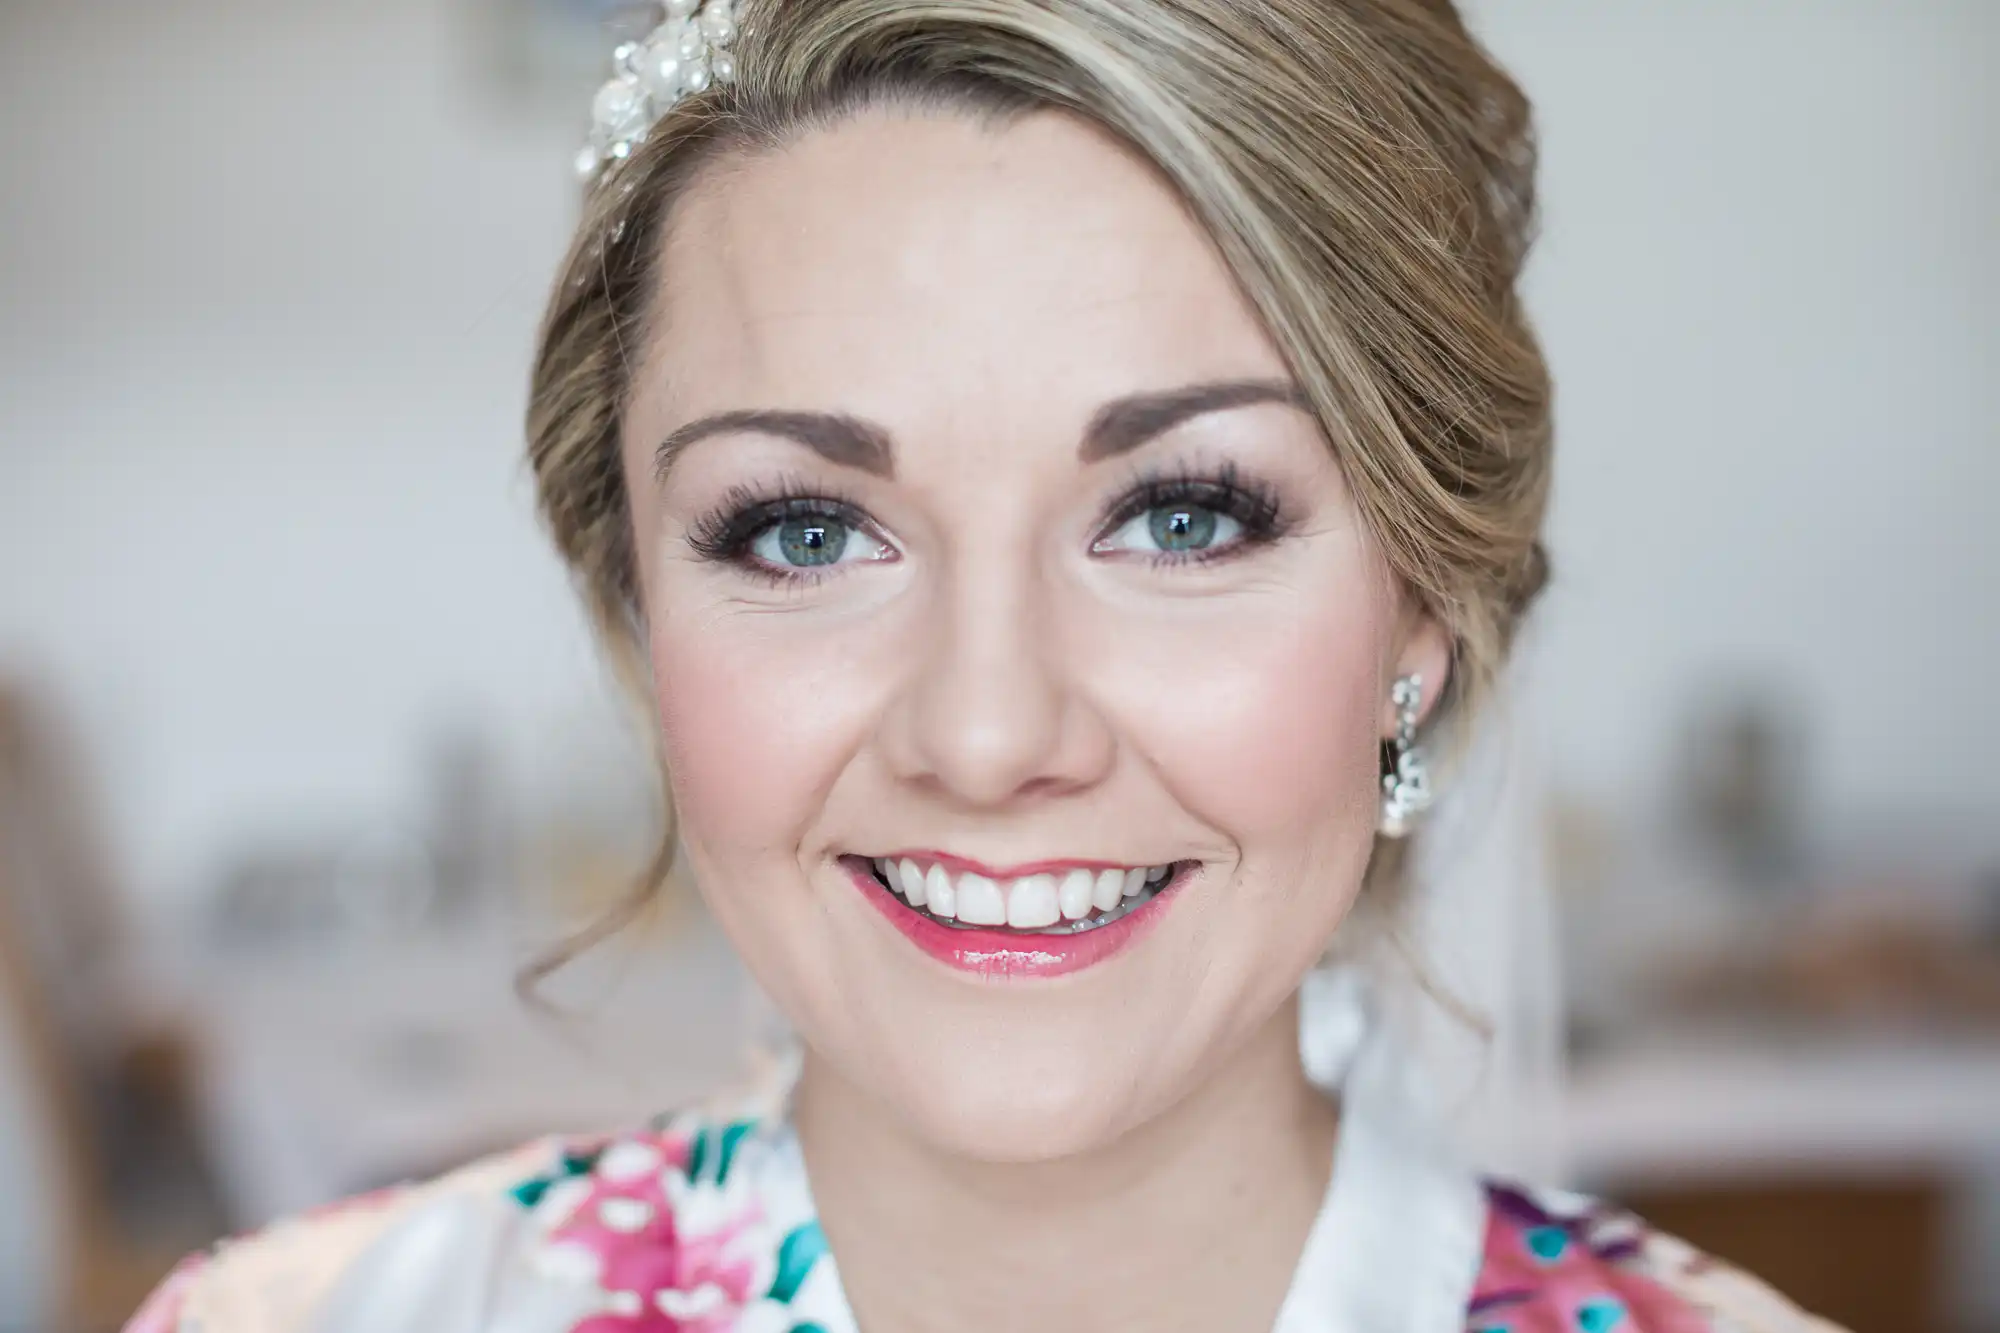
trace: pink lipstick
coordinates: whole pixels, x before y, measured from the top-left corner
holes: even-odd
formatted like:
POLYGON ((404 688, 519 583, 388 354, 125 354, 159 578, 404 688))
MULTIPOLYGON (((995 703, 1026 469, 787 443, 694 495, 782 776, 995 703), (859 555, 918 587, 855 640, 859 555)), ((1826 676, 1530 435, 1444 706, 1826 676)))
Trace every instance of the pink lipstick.
MULTIPOLYGON (((1057 929, 1048 932, 949 924, 903 900, 882 883, 867 860, 849 855, 840 861, 857 887, 903 936, 932 958, 956 970, 991 979, 1058 977, 1086 969, 1121 953, 1142 938, 1161 917, 1168 892, 1184 878, 1182 865, 1112 920, 1088 929, 1057 929)), ((919 858, 955 873, 973 873, 1001 882, 1031 875, 1076 869, 1117 869, 1106 862, 1043 862, 995 868, 941 853, 925 852, 919 858)))

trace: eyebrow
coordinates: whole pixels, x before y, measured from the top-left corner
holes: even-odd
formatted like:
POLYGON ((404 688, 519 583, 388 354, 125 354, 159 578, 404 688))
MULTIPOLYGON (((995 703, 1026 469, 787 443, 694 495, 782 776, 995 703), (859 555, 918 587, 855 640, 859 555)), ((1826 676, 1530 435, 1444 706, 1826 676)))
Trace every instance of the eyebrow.
MULTIPOLYGON (((1232 380, 1193 385, 1166 391, 1136 394, 1107 403, 1094 414, 1077 452, 1081 462, 1093 463, 1129 453, 1161 435, 1199 416, 1257 405, 1276 404, 1311 410, 1301 388, 1285 380, 1232 380)), ((793 441, 834 463, 886 478, 894 476, 894 444, 887 429, 847 414, 753 409, 724 412, 697 419, 672 431, 655 450, 655 479, 663 479, 677 458, 696 442, 721 433, 757 433, 793 441)))
POLYGON ((663 479, 677 458, 692 444, 714 435, 734 433, 758 433, 794 441, 838 465, 856 468, 883 477, 893 476, 894 448, 888 432, 878 425, 844 414, 753 409, 730 411, 700 418, 674 430, 655 450, 655 479, 663 479))
POLYGON ((1200 384, 1170 391, 1135 395, 1108 403, 1095 414, 1079 449, 1079 459, 1091 463, 1125 454, 1194 418, 1216 412, 1273 403, 1310 410, 1302 389, 1286 380, 1239 380, 1200 384))

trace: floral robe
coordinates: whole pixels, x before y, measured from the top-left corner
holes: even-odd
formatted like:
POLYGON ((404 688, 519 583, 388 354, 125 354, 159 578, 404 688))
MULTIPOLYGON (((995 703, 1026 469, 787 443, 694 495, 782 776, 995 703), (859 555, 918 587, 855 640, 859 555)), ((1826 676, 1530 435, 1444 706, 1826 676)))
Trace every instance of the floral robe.
MULTIPOLYGON (((545 1139, 430 1182, 388 1190, 280 1224, 186 1261, 134 1318, 126 1333, 858 1333, 815 1213, 799 1148, 777 1098, 739 1115, 693 1111, 664 1118, 640 1132, 595 1140, 545 1139)), ((1481 1181, 1422 1138, 1407 1117, 1351 1099, 1345 1103, 1332 1179, 1273 1333, 1833 1333, 1762 1286, 1619 1212, 1579 1196, 1481 1181)))

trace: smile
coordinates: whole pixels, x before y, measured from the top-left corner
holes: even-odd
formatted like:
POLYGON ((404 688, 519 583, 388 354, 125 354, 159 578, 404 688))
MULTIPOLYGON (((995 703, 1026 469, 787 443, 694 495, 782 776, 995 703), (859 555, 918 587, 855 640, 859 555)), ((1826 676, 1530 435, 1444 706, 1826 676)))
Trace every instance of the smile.
POLYGON ((1054 976, 1076 971, 1113 956, 1138 939, 1160 912, 1147 910, 1199 870, 1200 862, 1186 861, 1147 866, 1050 862, 1003 872, 939 854, 911 853, 877 858, 840 857, 854 881, 907 939, 931 956, 955 968, 986 976, 1054 976))
POLYGON ((1101 928, 1137 909, 1152 898, 1175 871, 1174 864, 1145 867, 1106 867, 1074 866, 1055 872, 1044 871, 1000 880, 968 870, 953 871, 938 861, 906 857, 898 859, 876 858, 871 864, 877 880, 911 907, 922 910, 940 922, 962 928, 999 927, 1053 934, 1074 934, 1101 928))

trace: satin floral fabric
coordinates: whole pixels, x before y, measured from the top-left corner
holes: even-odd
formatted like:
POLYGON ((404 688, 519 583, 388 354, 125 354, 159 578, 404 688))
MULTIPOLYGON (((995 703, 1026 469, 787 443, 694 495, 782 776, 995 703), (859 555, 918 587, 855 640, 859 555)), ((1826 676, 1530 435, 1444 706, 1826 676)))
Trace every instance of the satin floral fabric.
MULTIPOLYGON (((604 1308, 575 1325, 571 1333, 726 1333, 746 1326, 760 1306, 788 1307, 825 1246, 816 1222, 801 1223, 778 1234, 755 1191, 730 1188, 733 1159, 754 1125, 741 1121, 717 1127, 651 1134, 564 1155, 558 1175, 533 1177, 512 1191, 521 1204, 544 1214, 549 1224, 545 1264, 569 1269, 596 1288, 604 1308)), ((755 1322, 810 1333, 816 1326, 771 1312, 755 1322)))
MULTIPOLYGON (((795 1140, 786 1126, 682 1116, 633 1135, 594 1141, 548 1141, 434 1183, 373 1195, 223 1246, 182 1266, 129 1325, 126 1333, 360 1333, 556 1333, 856 1333, 805 1184, 795 1140), (337 1318, 341 1285, 414 1266, 396 1259, 426 1246, 444 1254, 486 1255, 463 1275, 427 1276, 406 1302, 388 1299, 396 1326, 384 1327, 381 1314, 337 1318)), ((1829 1327, 1801 1315, 1760 1285, 1619 1212, 1579 1196, 1488 1184, 1484 1249, 1463 1317, 1465 1333, 1812 1333, 1829 1327)))

